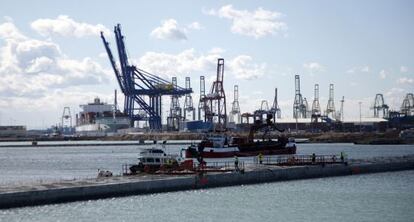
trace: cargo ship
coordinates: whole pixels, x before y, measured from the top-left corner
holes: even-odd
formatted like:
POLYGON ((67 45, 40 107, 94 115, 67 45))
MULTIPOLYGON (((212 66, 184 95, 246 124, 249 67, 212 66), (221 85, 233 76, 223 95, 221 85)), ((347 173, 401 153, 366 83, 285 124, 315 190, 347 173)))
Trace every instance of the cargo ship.
POLYGON ((124 129, 130 127, 130 118, 125 114, 116 109, 116 105, 107 103, 101 102, 99 98, 95 98, 93 103, 84 104, 79 107, 83 110, 78 114, 76 114, 76 128, 75 126, 76 135, 81 136, 105 136, 109 133, 116 133, 118 129, 124 129))
POLYGON ((247 138, 239 137, 229 137, 224 133, 220 133, 206 136, 199 144, 193 144, 183 151, 185 158, 196 158, 200 160, 202 158, 225 158, 237 156, 244 157, 244 156, 269 155, 279 155, 296 154, 296 146, 294 138, 288 138, 283 135, 278 136, 277 140, 267 139, 265 138, 268 132, 275 130, 281 132, 285 131, 277 128, 274 123, 270 122, 271 118, 270 116, 265 123, 256 122, 251 126, 249 134, 247 138), (254 140, 254 133, 259 130, 264 130, 263 136, 261 140, 254 140))

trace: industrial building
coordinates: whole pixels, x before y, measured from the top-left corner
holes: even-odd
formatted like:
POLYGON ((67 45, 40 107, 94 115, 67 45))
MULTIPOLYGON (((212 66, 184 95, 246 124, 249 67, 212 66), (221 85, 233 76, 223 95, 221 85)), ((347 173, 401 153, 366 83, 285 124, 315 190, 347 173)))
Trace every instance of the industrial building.
POLYGON ((18 125, 11 125, 9 126, 0 126, 0 136, 1 138, 8 137, 25 137, 27 134, 26 126, 18 125))

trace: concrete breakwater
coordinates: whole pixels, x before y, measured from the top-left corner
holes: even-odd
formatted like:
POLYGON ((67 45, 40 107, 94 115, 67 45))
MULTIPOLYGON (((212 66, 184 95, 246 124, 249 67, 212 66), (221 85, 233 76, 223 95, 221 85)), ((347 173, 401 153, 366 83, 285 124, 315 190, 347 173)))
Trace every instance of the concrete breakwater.
POLYGON ((283 167, 256 165, 249 167, 243 172, 217 173, 210 173, 202 175, 171 176, 155 175, 150 175, 142 177, 131 176, 129 177, 117 177, 104 179, 85 181, 79 181, 71 183, 51 184, 40 186, 13 187, 9 189, 4 189, 0 190, 0 208, 9 208, 76 201, 133 195, 185 190, 239 185, 281 181, 349 175, 392 171, 409 170, 414 170, 414 156, 406 156, 395 158, 379 158, 367 160, 354 161, 350 161, 348 165, 343 164, 302 166, 283 167))

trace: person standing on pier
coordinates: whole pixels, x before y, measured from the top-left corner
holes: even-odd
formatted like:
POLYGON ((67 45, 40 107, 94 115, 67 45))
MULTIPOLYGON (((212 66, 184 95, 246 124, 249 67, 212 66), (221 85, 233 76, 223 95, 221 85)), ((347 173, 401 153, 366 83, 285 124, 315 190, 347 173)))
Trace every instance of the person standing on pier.
POLYGON ((260 164, 264 163, 263 162, 263 157, 262 153, 259 153, 258 157, 259 163, 260 164))
POLYGON ((238 162, 239 164, 238 157, 237 156, 233 157, 236 158, 234 160, 235 170, 238 171, 239 169, 238 162))

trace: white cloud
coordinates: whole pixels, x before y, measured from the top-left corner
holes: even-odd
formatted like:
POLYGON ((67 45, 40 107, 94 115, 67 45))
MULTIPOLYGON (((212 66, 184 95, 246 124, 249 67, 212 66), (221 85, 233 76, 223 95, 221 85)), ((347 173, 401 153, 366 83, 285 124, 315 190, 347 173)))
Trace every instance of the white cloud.
POLYGON ((363 72, 370 72, 370 67, 369 66, 365 66, 363 67, 362 67, 360 71, 363 72))
MULTIPOLYGON (((193 73, 205 74, 208 73, 216 73, 217 59, 222 57, 223 49, 219 48, 213 48, 206 54, 199 54, 193 49, 188 49, 176 54, 172 54, 152 52, 148 52, 137 60, 138 67, 151 73, 156 74, 169 79, 173 76, 183 77, 193 73)), ((266 65, 265 63, 259 64, 253 63, 252 57, 245 55, 238 55, 237 57, 231 58, 225 60, 225 65, 226 75, 229 74, 238 79, 255 79, 263 75, 265 71, 266 65)), ((211 76, 215 79, 215 74, 211 76)))
POLYGON ((34 39, 24 35, 10 22, 0 24, 0 39, 4 44, 0 45, 0 111, 3 119, 9 120, 16 119, 9 124, 19 124, 26 125, 30 128, 38 127, 47 127, 57 122, 64 106, 69 106, 76 109, 71 112, 76 113, 80 103, 91 101, 96 96, 106 99, 111 96, 102 92, 97 86, 110 83, 109 80, 114 78, 112 72, 103 68, 96 62, 89 58, 85 58, 80 60, 72 59, 63 53, 57 44, 49 40, 34 39), (19 116, 18 120, 15 116, 19 116))
POLYGON ((348 73, 354 73, 358 72, 367 73, 371 71, 371 70, 370 66, 369 66, 365 65, 367 66, 358 67, 354 67, 346 71, 348 73))
POLYGON ((400 68, 400 72, 403 73, 404 73, 408 72, 408 68, 405 66, 401 66, 400 68))
POLYGON ((231 31, 234 33, 248 36, 253 37, 257 39, 269 35, 275 35, 279 33, 285 33, 287 29, 287 24, 281 21, 280 20, 283 15, 281 13, 274 11, 269 11, 259 7, 259 8, 253 11, 243 10, 239 10, 235 9, 232 5, 224 5, 217 11, 213 9, 209 10, 202 10, 206 14, 228 19, 232 21, 231 31))
POLYGON ((166 77, 170 79, 173 76, 185 76, 189 73, 197 71, 201 71, 206 69, 216 63, 217 59, 220 55, 214 53, 210 53, 206 55, 198 55, 194 49, 188 49, 176 54, 172 54, 153 52, 148 52, 138 59, 137 63, 139 68, 154 74, 161 75, 162 77, 166 77))
POLYGON ((2 124, 17 124, 26 125, 29 129, 50 127, 52 124, 56 124, 60 122, 63 107, 70 107, 73 120, 72 120, 75 125, 75 115, 79 110, 79 104, 83 103, 92 102, 95 97, 99 97, 103 101, 113 101, 112 95, 82 88, 72 87, 68 90, 56 89, 52 90, 47 94, 39 98, 21 97, 2 97, 0 101, 0 109, 2 112, 2 124))
POLYGON ((355 73, 355 69, 353 68, 352 68, 348 70, 347 69, 346 73, 355 73))
POLYGON ((161 26, 156 28, 152 31, 150 35, 155 38, 160 39, 179 40, 187 40, 187 37, 184 29, 178 27, 178 24, 176 20, 172 19, 168 19, 168 20, 163 21, 161 26))
POLYGON ((108 58, 108 54, 106 52, 102 52, 98 54, 98 57, 101 58, 108 58))
POLYGON ((402 77, 403 78, 399 78, 397 81, 397 83, 402 84, 412 84, 414 83, 414 79, 412 78, 402 77))
POLYGON ((390 108, 390 110, 399 110, 405 96, 406 92, 404 89, 400 88, 394 88, 396 87, 392 88, 386 92, 384 94, 384 98, 385 102, 390 108))
POLYGON ((108 81, 110 72, 104 69, 97 63, 88 58, 86 58, 80 61, 71 59, 62 53, 59 46, 55 42, 33 39, 25 36, 11 23, 5 23, 0 25, 0 38, 5 39, 5 45, 0 48, 0 79, 0 97, 10 97, 17 98, 22 97, 39 98, 50 92, 51 89, 64 88, 76 85, 92 85, 108 81))
POLYGON ((30 65, 24 70, 28 73, 35 73, 44 72, 52 68, 54 62, 53 59, 49 58, 50 57, 40 56, 42 57, 37 57, 30 61, 30 65))
POLYGON ((380 71, 379 76, 381 79, 385 79, 387 76, 388 72, 387 71, 383 69, 383 70, 380 71))
POLYGON ((31 28, 40 34, 40 35, 45 36, 59 35, 67 37, 75 37, 79 38, 87 36, 98 36, 102 30, 105 34, 109 35, 110 33, 109 29, 104 26, 105 25, 99 24, 93 25, 88 23, 78 22, 74 20, 68 16, 64 15, 60 15, 55 19, 37 19, 31 23, 31 28))
POLYGON ((233 74, 237 79, 243 79, 247 80, 256 79, 263 75, 265 71, 266 67, 266 63, 258 64, 252 64, 252 57, 245 55, 239 55, 230 61, 230 67, 233 74))
POLYGON ((3 19, 7 22, 13 22, 13 18, 9 16, 3 16, 3 19))
POLYGON ((6 22, 2 24, 0 24, 0 38, 7 40, 9 39, 20 40, 26 39, 26 37, 20 33, 20 32, 15 26, 12 22, 6 22))
POLYGON ((325 71, 325 67, 319 63, 315 62, 307 62, 309 63, 304 63, 303 66, 305 69, 306 70, 312 75, 319 72, 325 71))
POLYGON ((224 53, 226 51, 224 49, 216 47, 212 48, 210 51, 209 49, 209 54, 218 54, 219 55, 224 53))
POLYGON ((203 29, 203 28, 199 22, 193 22, 189 25, 188 26, 189 29, 199 30, 203 29))
POLYGON ((202 13, 206 15, 210 15, 213 16, 217 15, 217 13, 215 9, 210 9, 202 8, 202 13))

